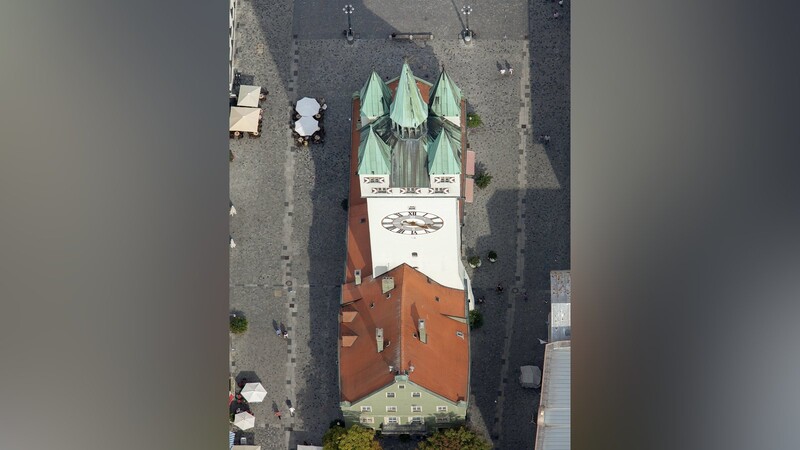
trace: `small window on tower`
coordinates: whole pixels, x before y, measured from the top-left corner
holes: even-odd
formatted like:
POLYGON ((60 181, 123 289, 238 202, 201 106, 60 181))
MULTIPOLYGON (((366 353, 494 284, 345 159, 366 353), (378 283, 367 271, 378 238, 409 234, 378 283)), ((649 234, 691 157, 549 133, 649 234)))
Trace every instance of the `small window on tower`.
POLYGON ((418 253, 416 252, 412 252, 412 257, 418 257, 418 253))

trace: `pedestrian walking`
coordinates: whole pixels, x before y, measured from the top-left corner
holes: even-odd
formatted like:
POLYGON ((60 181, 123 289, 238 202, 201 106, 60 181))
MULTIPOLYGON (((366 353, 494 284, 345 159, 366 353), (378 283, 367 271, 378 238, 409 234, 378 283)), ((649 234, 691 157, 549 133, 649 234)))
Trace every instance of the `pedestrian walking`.
POLYGON ((288 335, 288 331, 284 331, 283 333, 283 337, 286 339, 288 339, 289 333, 288 335))
POLYGON ((502 285, 502 283, 498 283, 496 290, 497 290, 497 293, 502 293, 504 289, 502 285))
POLYGON ((478 304, 483 304, 485 302, 485 298, 484 297, 480 297, 476 300, 478 304))
POLYGON ((551 139, 549 135, 544 135, 544 140, 545 144, 549 144, 550 140, 551 139))
POLYGON ((506 74, 506 70, 505 68, 501 68, 499 71, 501 75, 505 75, 506 74))
POLYGON ((563 7, 564 6, 564 2, 563 0, 559 0, 558 3, 560 7, 563 7))
POLYGON ((275 411, 274 414, 280 421, 282 419, 282 415, 280 411, 275 411))
POLYGON ((508 70, 509 75, 512 75, 513 73, 513 68, 509 67, 508 70))
POLYGON ((230 216, 235 216, 237 213, 235 206, 231 203, 230 206, 230 213, 229 211, 230 216))
POLYGON ((236 244, 233 238, 231 236, 229 239, 230 248, 232 249, 236 247, 236 244))
POLYGON ((274 331, 276 331, 276 335, 280 337, 283 334, 281 329, 279 328, 278 328, 274 331))
POLYGON ((294 417, 296 409, 294 407, 291 407, 289 408, 290 414, 293 418, 294 417))
POLYGON ((558 11, 554 11, 553 14, 553 18, 558 19, 560 17, 560 13, 558 11))

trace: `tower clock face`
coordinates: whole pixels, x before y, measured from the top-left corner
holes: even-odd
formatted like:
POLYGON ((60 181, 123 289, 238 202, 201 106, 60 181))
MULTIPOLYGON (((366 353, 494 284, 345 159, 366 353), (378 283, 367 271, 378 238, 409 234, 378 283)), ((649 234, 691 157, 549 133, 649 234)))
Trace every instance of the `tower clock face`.
POLYGON ((382 219, 382 226, 386 229, 392 232, 405 235, 418 235, 432 233, 442 228, 445 222, 441 218, 434 214, 421 211, 403 211, 388 215, 382 219))

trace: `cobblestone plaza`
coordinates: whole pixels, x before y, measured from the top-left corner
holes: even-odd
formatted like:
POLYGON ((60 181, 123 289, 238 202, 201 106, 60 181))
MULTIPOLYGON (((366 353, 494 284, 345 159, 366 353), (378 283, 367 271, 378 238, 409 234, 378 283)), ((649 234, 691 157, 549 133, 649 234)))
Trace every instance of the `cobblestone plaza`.
MULTIPOLYGON (((516 379, 520 365, 542 365, 543 347, 536 338, 546 339, 550 270, 569 269, 569 5, 541 1, 473 2, 470 25, 477 37, 469 46, 458 37, 463 25, 459 12, 462 5, 447 1, 398 3, 385 0, 353 2, 352 22, 357 41, 349 46, 341 34, 348 24, 341 5, 333 2, 241 0, 238 7, 237 66, 245 83, 262 86, 270 92, 264 104, 263 131, 258 139, 231 140, 230 197, 237 211, 229 227, 237 245, 230 252, 230 308, 248 316, 249 331, 231 339, 232 374, 261 382, 268 392, 265 402, 253 405, 257 427, 237 434, 266 449, 288 449, 306 441, 319 444, 331 421, 340 417, 336 359, 338 303, 344 268, 346 213, 341 204, 348 194, 350 98, 374 69, 383 75, 397 74, 405 56, 417 76, 433 83, 442 64, 467 98, 468 110, 480 114, 484 125, 469 130, 469 149, 476 152, 477 164, 493 176, 490 186, 476 190, 474 203, 467 204, 463 237, 465 256, 480 255, 485 263, 470 272, 476 297, 485 296, 483 327, 472 332, 472 370, 469 424, 503 449, 533 448, 538 395, 534 390, 522 389, 516 379), (324 98, 328 106, 324 119, 325 143, 317 146, 294 148, 290 127, 293 103, 304 96, 324 98), (433 32, 435 39, 423 42, 398 42, 387 39, 392 32, 433 32), (507 61, 514 69, 513 74, 501 76, 496 66, 507 61), (289 332, 288 340, 275 335, 275 327, 283 325, 289 332), (492 249, 500 256, 490 265, 485 255, 492 249), (493 291, 499 281, 506 287, 501 296, 493 291), (289 416, 287 400, 297 409, 294 417, 289 416), (540 142, 539 135, 550 135, 549 143, 540 142), (284 413, 281 419, 272 414, 277 408, 284 413)), ((403 448, 397 441, 385 446, 403 448)))

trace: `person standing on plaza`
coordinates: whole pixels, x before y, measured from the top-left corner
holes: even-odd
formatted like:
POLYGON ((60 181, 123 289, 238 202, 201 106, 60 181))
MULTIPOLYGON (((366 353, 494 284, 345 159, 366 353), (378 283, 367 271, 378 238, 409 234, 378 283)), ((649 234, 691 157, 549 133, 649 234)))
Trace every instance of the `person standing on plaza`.
POLYGON ((294 417, 296 409, 293 406, 289 408, 290 415, 293 417, 294 417))
POLYGON ((275 411, 274 414, 279 420, 282 420, 282 415, 280 411, 275 411))

